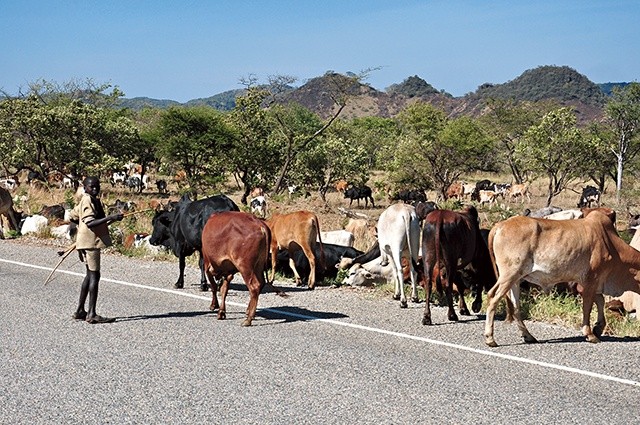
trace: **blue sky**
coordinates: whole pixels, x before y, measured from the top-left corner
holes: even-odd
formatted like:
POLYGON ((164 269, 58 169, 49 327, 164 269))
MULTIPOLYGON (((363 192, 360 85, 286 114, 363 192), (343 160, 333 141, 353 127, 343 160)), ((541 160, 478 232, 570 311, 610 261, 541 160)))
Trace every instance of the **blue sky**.
POLYGON ((152 0, 70 1, 0 0, 0 51, 3 55, 0 70, 0 88, 12 95, 39 78, 60 83, 87 79, 119 86, 127 97, 143 96, 181 101, 208 96, 240 87, 239 80, 251 74, 264 83, 269 75, 288 75, 297 77, 300 84, 329 70, 345 73, 374 68, 366 82, 380 91, 415 74, 437 88, 458 96, 474 91, 483 83, 502 83, 514 79, 526 70, 543 65, 568 65, 597 83, 638 81, 640 72, 640 0, 548 0, 528 1, 350 0, 292 1, 246 0, 208 1, 152 0))

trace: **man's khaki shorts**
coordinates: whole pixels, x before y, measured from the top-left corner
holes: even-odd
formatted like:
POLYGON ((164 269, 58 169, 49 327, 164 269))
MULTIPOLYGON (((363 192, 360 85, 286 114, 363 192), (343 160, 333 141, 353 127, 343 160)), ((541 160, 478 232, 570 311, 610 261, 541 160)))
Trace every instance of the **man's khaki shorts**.
POLYGON ((86 263, 88 270, 93 271, 100 271, 100 249, 83 249, 78 251, 81 261, 86 263))

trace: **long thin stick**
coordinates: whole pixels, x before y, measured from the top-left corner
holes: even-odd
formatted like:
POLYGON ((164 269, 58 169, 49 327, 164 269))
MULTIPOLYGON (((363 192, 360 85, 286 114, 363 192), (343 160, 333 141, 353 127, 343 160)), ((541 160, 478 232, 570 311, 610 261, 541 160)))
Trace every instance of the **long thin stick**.
POLYGON ((58 263, 56 265, 48 276, 43 285, 47 285, 54 273, 62 263, 70 254, 72 252, 76 249, 76 243, 73 243, 61 254, 62 256, 58 263))

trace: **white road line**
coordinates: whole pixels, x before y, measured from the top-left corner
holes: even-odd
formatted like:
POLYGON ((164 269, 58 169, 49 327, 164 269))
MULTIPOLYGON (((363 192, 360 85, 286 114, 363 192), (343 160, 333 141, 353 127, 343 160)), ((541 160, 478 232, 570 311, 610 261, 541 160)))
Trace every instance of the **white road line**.
MULTIPOLYGON (((258 311, 264 311, 283 316, 287 316, 307 320, 314 320, 337 326, 347 327, 380 334, 422 342, 433 345, 448 347, 481 355, 513 361, 587 376, 598 379, 616 382, 622 384, 640 387, 640 382, 565 366, 510 355, 487 350, 483 350, 433 339, 350 323, 342 322, 332 319, 325 319, 312 316, 282 311, 272 308, 258 308, 258 311)), ((210 300, 211 296, 206 296, 187 293, 170 289, 160 288, 102 277, 101 280, 127 286, 156 291, 197 299, 210 300)), ((32 268, 51 271, 52 268, 4 259, 0 258, 1 262, 32 268)), ((85 274, 63 270, 57 270, 56 272, 81 277, 85 274)), ((246 308, 247 304, 228 302, 226 304, 246 308)))

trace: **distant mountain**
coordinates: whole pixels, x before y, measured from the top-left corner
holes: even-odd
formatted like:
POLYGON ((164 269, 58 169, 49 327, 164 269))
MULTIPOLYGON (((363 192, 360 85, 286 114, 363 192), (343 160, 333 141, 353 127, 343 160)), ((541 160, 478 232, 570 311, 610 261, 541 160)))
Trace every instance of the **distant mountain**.
POLYGON ((617 82, 619 83, 607 82, 609 83, 604 83, 598 84, 598 85, 602 91, 606 96, 611 96, 614 88, 618 88, 622 89, 631 83, 625 82, 617 82))
MULTIPOLYGON (((297 102, 325 119, 333 113, 335 105, 331 95, 338 86, 349 95, 349 101, 341 116, 347 118, 370 116, 393 117, 409 104, 418 100, 425 101, 445 110, 450 116, 479 116, 484 113, 486 100, 492 98, 512 99, 518 101, 553 101, 561 105, 574 107, 578 113, 580 121, 584 122, 601 116, 604 104, 613 87, 624 87, 627 83, 615 83, 595 84, 586 77, 568 66, 541 66, 524 72, 513 80, 500 84, 487 83, 480 85, 476 91, 460 97, 455 97, 443 90, 437 89, 416 75, 409 77, 399 84, 393 84, 384 91, 379 91, 367 84, 357 82, 348 76, 329 71, 322 76, 310 79, 304 84, 285 93, 281 102, 297 102)), ((233 109, 236 97, 243 93, 244 89, 226 91, 207 98, 194 99, 182 104, 169 100, 157 100, 146 98, 122 99, 121 105, 137 110, 145 106, 164 108, 174 105, 206 105, 225 111, 233 109)))
POLYGON ((128 108, 137 111, 141 110, 146 107, 153 108, 158 108, 163 109, 168 108, 172 106, 178 106, 182 104, 178 102, 171 100, 162 100, 154 99, 146 97, 136 97, 134 98, 129 98, 119 99, 118 104, 123 108, 128 108))

